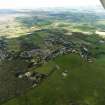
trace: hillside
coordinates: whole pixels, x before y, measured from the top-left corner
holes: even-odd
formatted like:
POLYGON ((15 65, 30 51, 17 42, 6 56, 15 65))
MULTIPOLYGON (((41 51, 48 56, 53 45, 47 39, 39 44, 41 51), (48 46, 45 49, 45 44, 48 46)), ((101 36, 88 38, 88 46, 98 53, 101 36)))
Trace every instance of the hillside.
POLYGON ((104 31, 105 24, 103 22, 105 18, 104 12, 103 10, 99 11, 93 9, 86 12, 82 9, 76 10, 78 9, 67 10, 65 8, 65 11, 61 9, 57 11, 50 9, 48 10, 40 10, 42 11, 34 10, 2 10, 5 12, 0 13, 3 14, 0 21, 0 67, 0 104, 3 105, 104 105, 105 101, 104 102, 105 93, 104 95, 105 75, 104 69, 105 67, 104 61, 105 55, 105 39, 96 32, 99 31, 105 32, 104 31))

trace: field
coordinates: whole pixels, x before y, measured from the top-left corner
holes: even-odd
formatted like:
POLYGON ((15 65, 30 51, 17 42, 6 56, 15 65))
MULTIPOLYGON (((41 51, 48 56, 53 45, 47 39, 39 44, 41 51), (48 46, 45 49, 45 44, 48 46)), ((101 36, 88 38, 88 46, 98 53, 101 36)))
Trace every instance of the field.
POLYGON ((0 105, 104 105, 105 103, 105 87, 104 89, 105 81, 105 39, 99 34, 95 32, 104 31, 105 24, 103 23, 105 16, 104 11, 99 12, 90 10, 86 11, 79 9, 81 10, 67 10, 63 11, 61 10, 57 11, 53 10, 47 11, 28 10, 18 11, 7 11, 6 15, 3 15, 0 20, 0 105))
MULTIPOLYGON (((101 60, 95 61, 95 63, 90 64, 83 61, 78 55, 77 55, 72 54, 61 57, 61 56, 57 58, 54 61, 50 62, 55 64, 55 63, 60 66, 60 70, 55 70, 55 72, 46 80, 38 87, 35 89, 33 89, 23 95, 12 100, 3 105, 42 105, 42 104, 44 105, 48 104, 49 105, 53 105, 53 104, 57 105, 61 104, 62 105, 68 105, 68 104, 72 105, 73 102, 76 105, 96 105, 101 104, 99 105, 104 105, 105 101, 104 100, 105 93, 104 95, 105 88, 104 87, 105 83, 104 78, 105 80, 104 64, 102 64, 103 61, 101 60), (62 74, 65 70, 69 70, 68 71, 67 77, 63 77, 62 74)), ((44 71, 44 67, 40 68, 39 69, 39 70, 43 68, 43 69, 42 73, 44 71)), ((50 66, 50 68, 48 68, 48 70, 52 68, 54 66, 50 66)))

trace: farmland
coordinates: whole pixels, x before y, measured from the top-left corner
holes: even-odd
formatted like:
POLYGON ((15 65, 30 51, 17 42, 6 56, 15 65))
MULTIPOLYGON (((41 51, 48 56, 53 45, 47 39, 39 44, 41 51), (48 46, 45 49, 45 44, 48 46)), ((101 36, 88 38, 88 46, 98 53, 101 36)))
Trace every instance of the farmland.
POLYGON ((105 98, 105 87, 104 89, 105 81, 105 63, 104 65, 105 59, 105 38, 95 32, 101 31, 104 32, 105 25, 103 22, 105 18, 105 14, 104 11, 98 12, 95 10, 87 10, 85 13, 84 10, 68 10, 62 11, 62 9, 57 11, 52 9, 50 10, 24 10, 18 11, 20 10, 7 10, 1 13, 0 26, 0 105, 104 105, 105 103, 104 96, 105 98))

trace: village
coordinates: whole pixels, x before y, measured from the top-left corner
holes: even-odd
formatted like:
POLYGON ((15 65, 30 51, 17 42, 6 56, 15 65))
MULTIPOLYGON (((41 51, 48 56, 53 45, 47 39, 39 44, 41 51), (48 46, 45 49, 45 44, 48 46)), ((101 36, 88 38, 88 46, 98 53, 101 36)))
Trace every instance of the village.
MULTIPOLYGON (((29 50, 16 52, 14 51, 8 51, 7 47, 8 45, 4 40, 0 40, 0 61, 5 60, 10 61, 16 59, 21 59, 28 63, 28 64, 27 72, 18 72, 18 70, 15 74, 16 77, 22 79, 27 79, 31 81, 33 85, 31 86, 34 87, 35 87, 39 85, 42 80, 48 77, 48 76, 52 73, 47 74, 43 74, 39 73, 34 70, 32 71, 28 71, 28 69, 33 68, 31 67, 37 68, 43 66, 43 65, 51 60, 54 60, 56 57, 65 55, 73 53, 73 54, 77 54, 80 55, 83 60, 87 62, 91 63, 93 62, 93 58, 91 54, 91 53, 88 48, 85 44, 81 44, 80 47, 76 47, 76 44, 68 40, 65 40, 64 36, 59 36, 61 37, 57 36, 58 37, 52 36, 48 36, 48 37, 44 39, 44 41, 45 49, 42 49, 38 47, 39 48, 29 50)), ((67 74, 67 71, 66 71, 61 74, 64 76, 68 75, 67 74)), ((59 69, 59 67, 57 64, 56 67, 57 68, 59 69)), ((50 71, 52 72, 54 70, 50 71)))
MULTIPOLYGON (((105 10, 99 7, 99 5, 95 6, 89 5, 89 9, 85 1, 86 6, 81 7, 77 6, 73 6, 67 7, 61 8, 63 7, 55 8, 58 1, 54 0, 48 8, 42 7, 44 8, 33 9, 37 7, 35 7, 32 9, 12 9, 12 5, 11 9, 1 9, 0 12, 1 15, 0 20, 0 105, 105 105, 105 70, 105 10), (54 3, 54 9, 52 6, 54 3)), ((39 6, 37 3, 32 2, 33 5, 39 6)), ((42 0, 41 5, 47 3, 42 0)), ((26 7, 31 7, 29 2, 26 7)), ((70 2, 73 1, 75 5, 75 0, 70 0, 70 2)), ((22 5, 22 0, 20 3, 20 8, 22 5)), ((27 1, 24 0, 24 6, 27 1)), ((13 6, 16 8, 17 3, 13 6)), ((62 4, 62 5, 66 3, 66 0, 62 4)), ((79 0, 76 1, 80 4, 79 0)), ((33 0, 29 0, 30 3, 33 0)), ((8 4, 6 2, 6 8, 8 4)), ((92 0, 89 1, 92 3, 92 0)), ((81 0, 82 2, 85 0, 81 0)), ((40 2, 40 0, 37 1, 40 2)), ((11 5, 12 3, 9 3, 11 5)), ((69 5, 69 3, 66 4, 69 5)))

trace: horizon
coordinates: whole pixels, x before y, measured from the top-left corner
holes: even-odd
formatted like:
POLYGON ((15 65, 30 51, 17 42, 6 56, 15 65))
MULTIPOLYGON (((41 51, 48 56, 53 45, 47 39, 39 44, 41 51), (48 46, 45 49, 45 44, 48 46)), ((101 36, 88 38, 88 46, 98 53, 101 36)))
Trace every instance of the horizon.
POLYGON ((99 0, 26 0, 28 1, 24 0, 0 0, 0 9, 31 9, 46 8, 66 8, 64 7, 68 8, 72 8, 85 7, 94 7, 98 6, 100 7, 102 6, 99 0))

